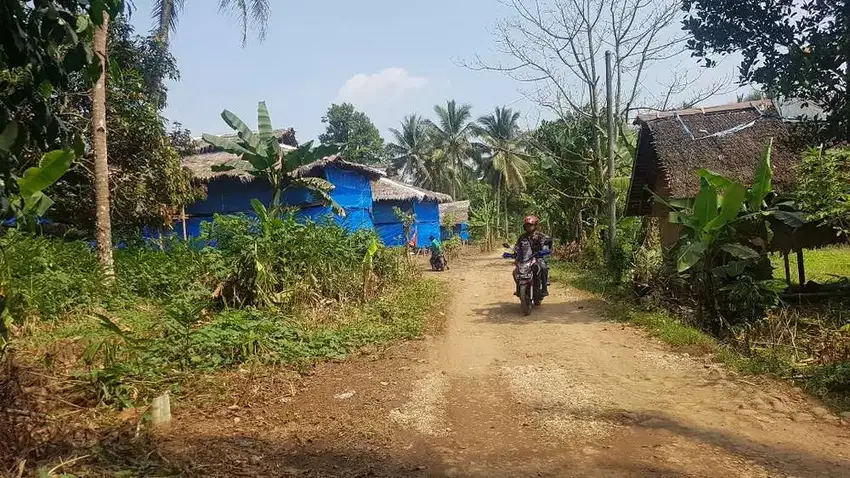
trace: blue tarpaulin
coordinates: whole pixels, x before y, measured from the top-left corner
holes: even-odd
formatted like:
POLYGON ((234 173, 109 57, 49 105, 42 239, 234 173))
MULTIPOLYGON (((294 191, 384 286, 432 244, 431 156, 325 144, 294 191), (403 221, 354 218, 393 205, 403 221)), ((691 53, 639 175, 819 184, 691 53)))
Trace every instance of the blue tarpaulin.
POLYGON ((215 214, 226 214, 252 211, 251 199, 256 198, 268 206, 271 202, 272 198, 271 188, 266 180, 258 179, 248 183, 243 182, 236 178, 225 177, 213 179, 208 183, 207 190, 208 194, 206 199, 194 203, 186 207, 186 213, 193 216, 211 216, 215 214))
POLYGON ((400 209, 404 212, 409 213, 413 211, 413 206, 411 201, 396 201, 378 201, 373 203, 372 213, 375 224, 382 224, 399 223, 401 222, 395 214, 395 209, 396 207, 400 209))
POLYGON ((429 247, 430 243, 429 236, 440 237, 441 235, 439 217, 439 210, 437 202, 416 202, 414 205, 414 212, 416 220, 414 225, 416 232, 416 247, 423 248, 429 247))
POLYGON ((370 178, 363 173, 339 169, 330 165, 325 170, 325 179, 334 185, 334 189, 330 193, 331 197, 341 206, 346 209, 364 209, 369 210, 372 206, 372 199, 370 178))
POLYGON ((393 200, 373 202, 372 215, 375 224, 375 228, 384 244, 391 247, 396 246, 404 246, 409 238, 404 238, 404 228, 403 224, 395 214, 395 208, 398 208, 407 213, 413 212, 413 203, 410 201, 396 201, 393 200))
POLYGON ((383 244, 390 247, 397 246, 405 246, 404 227, 402 223, 387 223, 385 224, 378 224, 374 226, 383 244))
POLYGON ((469 227, 467 223, 461 223, 456 226, 458 235, 459 235, 462 241, 467 242, 470 240, 470 236, 469 227))

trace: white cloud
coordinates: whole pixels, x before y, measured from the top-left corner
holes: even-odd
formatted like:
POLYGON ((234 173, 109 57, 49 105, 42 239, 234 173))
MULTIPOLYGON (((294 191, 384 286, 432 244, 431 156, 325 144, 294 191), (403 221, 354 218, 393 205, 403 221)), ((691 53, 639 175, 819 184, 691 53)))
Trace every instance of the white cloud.
POLYGON ((361 106, 385 105, 397 101, 409 93, 423 88, 428 85, 428 78, 412 76, 405 68, 391 67, 372 74, 357 74, 348 79, 338 92, 338 101, 348 102, 361 106))

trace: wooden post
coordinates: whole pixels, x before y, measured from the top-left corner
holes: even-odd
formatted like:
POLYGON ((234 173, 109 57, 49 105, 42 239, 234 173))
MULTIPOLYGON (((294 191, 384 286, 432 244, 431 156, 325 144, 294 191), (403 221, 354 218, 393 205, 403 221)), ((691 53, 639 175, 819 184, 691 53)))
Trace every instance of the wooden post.
POLYGON ((784 265, 785 277, 787 285, 790 287, 791 286, 790 269, 789 255, 790 251, 783 253, 784 265))
POLYGON ((185 206, 181 206, 181 214, 182 230, 183 240, 186 241, 188 240, 187 230, 187 226, 186 221, 187 219, 185 211, 185 206))
POLYGON ((606 68, 607 118, 608 150, 607 173, 608 215, 608 256, 609 260, 613 259, 617 244, 616 227, 616 197, 613 183, 615 164, 615 153, 616 145, 614 111, 614 98, 612 82, 613 81, 612 64, 612 54, 609 50, 605 52, 606 68))
POLYGON ((802 248, 797 250, 797 261, 799 281, 801 288, 804 288, 806 282, 804 260, 802 248))

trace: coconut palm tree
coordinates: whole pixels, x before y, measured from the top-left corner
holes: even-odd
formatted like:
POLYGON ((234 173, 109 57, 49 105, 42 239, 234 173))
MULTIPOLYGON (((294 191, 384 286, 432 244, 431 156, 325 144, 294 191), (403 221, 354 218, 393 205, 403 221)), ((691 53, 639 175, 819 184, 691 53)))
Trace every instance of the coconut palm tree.
POLYGON ((428 167, 430 153, 429 148, 428 125, 424 119, 414 114, 405 117, 401 123, 401 130, 390 127, 390 131, 395 141, 387 144, 386 149, 390 157, 390 166, 391 170, 397 171, 404 177, 408 178, 417 185, 428 188, 433 188, 431 172, 428 167))
POLYGON ((436 122, 428 121, 434 143, 433 157, 438 164, 438 169, 450 183, 442 185, 444 191, 455 196, 461 183, 471 171, 470 163, 475 154, 470 140, 473 133, 473 125, 470 120, 471 116, 471 106, 467 104, 457 105, 455 100, 449 100, 445 107, 438 105, 433 108, 438 118, 436 122))
POLYGON ((505 233, 507 237, 508 225, 508 214, 507 201, 509 193, 517 193, 525 188, 525 175, 529 168, 527 157, 520 144, 521 132, 518 123, 520 113, 505 107, 496 107, 493 114, 480 117, 477 124, 473 126, 473 130, 480 140, 473 145, 483 153, 479 160, 479 170, 482 178, 490 183, 496 193, 496 203, 498 208, 500 196, 504 199, 505 217, 505 233))
MULTIPOLYGON (((268 21, 271 9, 269 0, 219 0, 219 11, 236 13, 240 21, 242 46, 246 46, 249 27, 255 28, 261 41, 265 38, 268 21)), ((156 36, 167 44, 170 33, 176 31, 177 23, 185 4, 185 0, 155 0, 153 10, 153 17, 156 22, 156 36)))

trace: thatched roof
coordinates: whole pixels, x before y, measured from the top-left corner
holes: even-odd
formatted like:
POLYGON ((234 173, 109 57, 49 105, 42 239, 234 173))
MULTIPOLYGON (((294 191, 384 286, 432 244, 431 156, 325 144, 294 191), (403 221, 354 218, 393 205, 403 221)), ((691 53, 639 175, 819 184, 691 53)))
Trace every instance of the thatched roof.
POLYGON ((470 200, 459 201, 441 204, 439 206, 439 212, 441 220, 448 215, 452 215, 455 220, 455 224, 466 223, 469 219, 469 212, 470 200))
POLYGON ((645 187, 649 187, 663 197, 694 197, 699 189, 698 169, 705 168, 747 184, 752 182, 755 169, 770 138, 774 138, 772 158, 774 188, 780 193, 789 191, 793 183, 793 166, 799 161, 802 150, 790 133, 790 126, 779 116, 770 99, 701 109, 691 109, 641 115, 634 122, 641 126, 628 199, 626 215, 649 215, 652 209, 652 197, 645 187))
POLYGON ((338 155, 332 155, 302 166, 294 170, 291 174, 296 177, 314 177, 320 175, 323 170, 329 166, 334 166, 340 169, 360 172, 368 176, 374 180, 385 176, 384 172, 380 170, 363 164, 350 162, 343 159, 338 155))
MULTIPOLYGON (((272 131, 272 136, 278 139, 279 144, 283 146, 297 147, 298 143, 295 137, 295 132, 293 128, 288 128, 284 129, 277 129, 272 131)), ((196 138, 192 138, 200 154, 216 152, 216 148, 203 140, 201 137, 196 138)), ((228 139, 234 141, 239 138, 238 133, 218 134, 220 138, 228 139)), ((258 132, 254 131, 255 135, 258 132)))
MULTIPOLYGON (((217 152, 210 152, 184 157, 181 161, 182 166, 188 169, 196 180, 204 182, 219 178, 233 178, 238 179, 243 182, 250 182, 255 179, 248 171, 249 166, 247 162, 235 161, 240 157, 237 155, 221 151, 217 152), (213 167, 231 163, 235 168, 228 171, 219 172, 211 170, 213 167)), ((293 150, 296 148, 286 145, 280 145, 283 150, 293 150)))
POLYGON ((389 201, 393 200, 398 201, 435 201, 441 203, 452 202, 452 197, 446 194, 431 191, 405 184, 385 177, 381 177, 371 182, 372 196, 374 201, 389 201))

